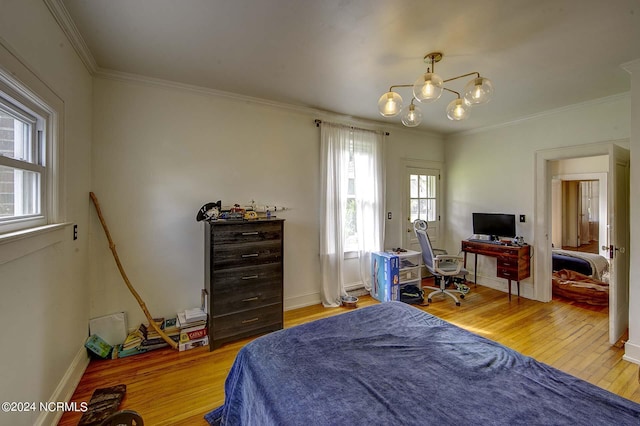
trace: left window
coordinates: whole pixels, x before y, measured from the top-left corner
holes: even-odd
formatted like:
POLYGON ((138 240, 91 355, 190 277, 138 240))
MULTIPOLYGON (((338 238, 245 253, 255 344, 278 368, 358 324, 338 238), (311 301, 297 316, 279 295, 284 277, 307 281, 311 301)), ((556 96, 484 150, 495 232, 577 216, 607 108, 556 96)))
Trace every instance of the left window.
POLYGON ((45 102, 18 81, 12 79, 10 75, 0 72, 0 235, 37 227, 53 223, 56 218, 54 202, 56 190, 52 166, 53 140, 50 130, 54 128, 54 119, 55 115, 45 102))
POLYGON ((46 196, 42 189, 46 186, 46 179, 44 155, 43 119, 21 108, 15 103, 6 98, 0 99, 0 222, 21 221, 42 217, 44 212, 42 206, 46 196))

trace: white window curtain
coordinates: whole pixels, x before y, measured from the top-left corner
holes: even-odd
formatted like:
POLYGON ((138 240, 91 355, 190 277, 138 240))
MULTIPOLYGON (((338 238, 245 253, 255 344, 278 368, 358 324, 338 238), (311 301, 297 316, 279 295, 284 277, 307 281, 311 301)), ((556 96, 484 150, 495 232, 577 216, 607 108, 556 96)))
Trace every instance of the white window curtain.
POLYGON ((384 148, 384 135, 372 131, 323 122, 321 126, 321 192, 320 255, 322 283, 321 294, 323 306, 340 306, 340 297, 346 295, 343 273, 345 246, 345 225, 348 213, 355 216, 355 235, 350 236, 357 246, 356 250, 359 262, 360 276, 365 288, 370 289, 370 253, 383 250, 385 197, 384 148), (355 199, 355 215, 352 209, 347 213, 347 198, 355 199))

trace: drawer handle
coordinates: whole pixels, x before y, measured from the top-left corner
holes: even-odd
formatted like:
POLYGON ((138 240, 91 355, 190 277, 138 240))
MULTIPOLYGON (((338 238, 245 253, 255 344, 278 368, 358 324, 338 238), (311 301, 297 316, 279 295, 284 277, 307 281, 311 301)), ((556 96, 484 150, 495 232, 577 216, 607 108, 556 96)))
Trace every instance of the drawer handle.
POLYGON ((245 298, 247 299, 242 299, 243 302, 247 302, 259 300, 259 297, 255 296, 257 297, 245 298))
POLYGON ((245 254, 241 255, 242 258, 246 258, 257 257, 259 256, 259 253, 254 253, 250 254, 245 254))
POLYGON ((506 267, 513 265, 510 263, 504 262, 503 261, 502 266, 508 266, 506 267))
POLYGON ((244 276, 240 279, 245 280, 255 279, 259 277, 258 275, 253 275, 249 276, 244 276))
POLYGON ((242 324, 246 324, 255 322, 259 320, 259 317, 258 317, 251 319, 247 320, 243 320, 242 323, 242 324))
POLYGON ((507 276, 511 276, 511 273, 505 271, 501 272, 503 273, 503 275, 507 276))
POLYGON ((257 235, 260 233, 256 231, 257 232, 243 232, 242 235, 244 236, 253 235, 257 235))

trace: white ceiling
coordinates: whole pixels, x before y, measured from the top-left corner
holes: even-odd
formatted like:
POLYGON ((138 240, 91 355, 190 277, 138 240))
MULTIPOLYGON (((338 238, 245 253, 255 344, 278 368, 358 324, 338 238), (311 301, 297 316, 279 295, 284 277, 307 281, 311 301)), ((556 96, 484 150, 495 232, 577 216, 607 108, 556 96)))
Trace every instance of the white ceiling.
MULTIPOLYGON (((398 123, 399 118, 387 119, 378 115, 377 100, 391 85, 412 83, 427 68, 422 59, 427 52, 440 51, 445 55, 435 70, 444 79, 475 71, 492 80, 496 90, 492 102, 474 108, 468 120, 453 123, 446 118, 445 107, 455 97, 446 91, 435 104, 421 105, 425 117, 421 128, 443 133, 450 133, 499 124, 546 111, 630 91, 630 78, 620 65, 640 58, 640 0, 479 0, 473 1, 379 0, 49 0, 67 9, 99 70, 123 72, 343 114, 369 120, 398 123)), ((467 79, 450 83, 450 89, 461 91, 467 79)), ((407 103, 411 98, 410 89, 397 89, 407 103)))

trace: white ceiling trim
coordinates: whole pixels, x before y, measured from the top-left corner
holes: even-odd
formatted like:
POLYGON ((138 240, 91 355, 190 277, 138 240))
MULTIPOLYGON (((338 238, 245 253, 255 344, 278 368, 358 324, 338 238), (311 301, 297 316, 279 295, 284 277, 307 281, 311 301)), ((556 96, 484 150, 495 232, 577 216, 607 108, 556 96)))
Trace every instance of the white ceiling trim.
POLYGON ((633 72, 640 71, 640 59, 638 59, 622 64, 621 67, 630 74, 633 74, 633 72))
POLYGON ((581 103, 565 106, 525 116, 506 122, 455 133, 448 134, 447 137, 470 135, 512 126, 528 121, 534 120, 548 116, 589 106, 615 101, 621 99, 630 99, 630 91, 605 97, 586 101, 581 103))
POLYGON ((389 128, 393 128, 405 131, 413 131, 423 135, 429 135, 435 137, 443 137, 443 134, 430 131, 415 129, 409 129, 396 123, 384 123, 341 114, 335 112, 259 98, 193 85, 166 80, 135 74, 98 68, 94 73, 94 77, 103 79, 134 83, 192 92, 199 94, 224 98, 266 106, 272 108, 282 109, 297 113, 313 116, 317 119, 326 120, 339 120, 344 123, 360 126, 366 126, 375 130, 390 132, 389 128))
POLYGON ((47 6, 60 27, 85 66, 90 73, 93 74, 98 70, 97 64, 92 54, 63 3, 59 0, 44 0, 44 2, 47 6))

